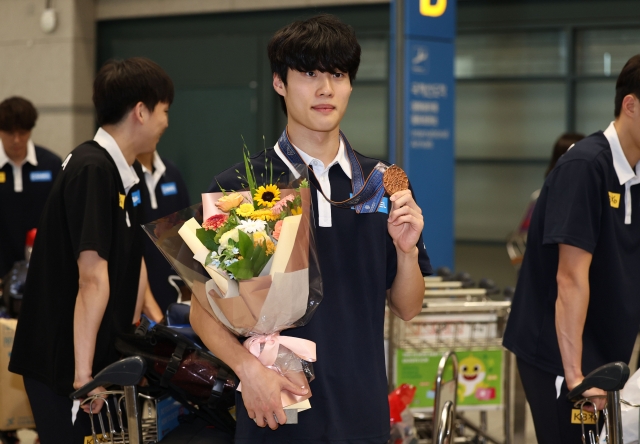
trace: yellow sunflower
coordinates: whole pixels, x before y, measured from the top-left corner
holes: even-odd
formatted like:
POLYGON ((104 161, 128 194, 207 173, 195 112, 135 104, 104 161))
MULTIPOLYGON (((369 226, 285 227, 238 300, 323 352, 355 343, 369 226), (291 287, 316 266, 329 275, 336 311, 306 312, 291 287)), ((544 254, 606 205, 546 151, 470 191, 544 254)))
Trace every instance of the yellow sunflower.
POLYGON ((257 204, 261 206, 270 208, 274 206, 276 202, 280 200, 280 191, 278 187, 272 184, 267 185, 259 187, 254 195, 254 200, 257 204))
POLYGON ((236 210, 236 212, 239 216, 244 217, 249 217, 253 215, 254 209, 253 204, 248 203, 240 205, 236 210))

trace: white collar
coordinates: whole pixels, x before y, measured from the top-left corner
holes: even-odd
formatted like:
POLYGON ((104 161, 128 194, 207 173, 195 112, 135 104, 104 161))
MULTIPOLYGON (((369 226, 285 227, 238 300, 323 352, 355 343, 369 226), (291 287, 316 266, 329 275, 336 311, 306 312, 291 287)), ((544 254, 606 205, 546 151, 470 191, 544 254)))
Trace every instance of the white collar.
POLYGON ((149 171, 141 162, 142 171, 146 174, 147 173, 151 175, 156 175, 160 176, 164 175, 166 171, 166 167, 165 165, 156 151, 154 151, 153 156, 153 171, 149 171))
MULTIPOLYGON (((338 163, 346 175, 351 179, 352 177, 351 164, 347 155, 344 143, 341 136, 340 138, 339 149, 334 160, 324 169, 326 170, 330 168, 337 163, 338 163)), ((297 179, 300 175, 284 155, 277 142, 274 147, 276 153, 294 175, 297 179)), ((321 163, 321 161, 309 155, 294 145, 290 144, 295 148, 302 159, 307 165, 311 165, 313 161, 317 161, 321 163)))
POLYGON ((38 165, 35 147, 33 142, 30 138, 27 143, 27 154, 25 158, 19 165, 10 160, 6 154, 1 140, 0 143, 0 169, 7 163, 11 163, 13 166, 20 167, 25 163, 29 163, 34 166, 38 165))
POLYGON ((125 190, 126 195, 132 187, 140 181, 133 167, 128 164, 120 148, 114 138, 100 126, 93 140, 105 149, 112 158, 117 168, 125 190))
MULTIPOLYGON (((607 129, 603 132, 608 141, 611 149, 613 161, 613 165, 619 180, 620 185, 623 185, 636 177, 636 173, 629 163, 625 156, 620 143, 618 135, 613 122, 611 122, 607 129)), ((636 164, 636 169, 640 163, 636 164)))

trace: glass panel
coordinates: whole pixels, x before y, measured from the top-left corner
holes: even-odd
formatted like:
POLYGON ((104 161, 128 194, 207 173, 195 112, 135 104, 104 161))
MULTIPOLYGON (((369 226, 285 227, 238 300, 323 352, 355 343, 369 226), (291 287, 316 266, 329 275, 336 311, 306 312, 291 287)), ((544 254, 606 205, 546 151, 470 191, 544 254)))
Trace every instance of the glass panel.
POLYGON ((493 165, 479 164, 477 165, 457 165, 456 170, 456 239, 473 240, 486 240, 505 241, 508 234, 516 228, 522 217, 529 202, 531 194, 542 186, 546 165, 493 165))
POLYGON ((564 83, 535 82, 519 83, 458 83, 456 94, 456 158, 534 158, 547 159, 550 155, 552 146, 559 135, 564 132, 566 107, 564 83))
POLYGON ((455 74, 457 78, 471 78, 475 77, 557 75, 566 74, 566 54, 564 33, 560 31, 529 31, 527 32, 509 32, 486 34, 462 34, 457 36, 456 43, 455 74))
POLYGON ((599 130, 605 130, 614 117, 615 79, 610 80, 596 81, 582 81, 577 84, 576 93, 577 97, 576 106, 576 127, 579 132, 588 135, 599 130))
POLYGON ((365 155, 380 159, 388 159, 388 85, 358 85, 356 80, 349 103, 347 111, 340 125, 354 149, 365 155))
POLYGON ((633 29, 615 29, 585 30, 577 33, 576 64, 577 72, 582 75, 600 75, 616 77, 629 58, 637 54, 640 46, 640 28, 633 29))
POLYGON ((361 61, 357 75, 357 80, 386 80, 388 77, 388 69, 389 43, 388 38, 364 38, 366 39, 358 39, 361 47, 361 61))

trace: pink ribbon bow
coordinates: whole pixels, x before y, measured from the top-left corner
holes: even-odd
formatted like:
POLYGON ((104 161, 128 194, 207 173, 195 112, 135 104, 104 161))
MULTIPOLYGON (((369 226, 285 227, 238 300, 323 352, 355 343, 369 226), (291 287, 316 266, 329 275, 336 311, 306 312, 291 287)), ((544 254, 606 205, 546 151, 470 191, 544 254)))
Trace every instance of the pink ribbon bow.
MULTIPOLYGON (((265 335, 251 336, 244 342, 244 346, 250 351, 250 353, 257 357, 264 366, 272 369, 277 370, 274 365, 278 355, 278 350, 280 345, 284 346, 300 358, 309 362, 316 362, 316 344, 311 341, 299 338, 287 336, 280 336, 277 332, 269 335, 265 335), (260 346, 264 343, 264 347, 260 346)), ((236 390, 241 391, 241 383, 236 390)), ((297 402, 299 397, 296 396, 297 402)))
POLYGON ((281 345, 292 351, 298 357, 306 361, 312 362, 316 362, 316 344, 311 341, 299 338, 287 336, 280 336, 277 332, 269 335, 264 335, 252 336, 245 341, 244 345, 253 355, 257 357, 264 366, 268 367, 272 367, 277 359, 279 346, 281 345), (264 344, 263 348, 260 344, 264 344))

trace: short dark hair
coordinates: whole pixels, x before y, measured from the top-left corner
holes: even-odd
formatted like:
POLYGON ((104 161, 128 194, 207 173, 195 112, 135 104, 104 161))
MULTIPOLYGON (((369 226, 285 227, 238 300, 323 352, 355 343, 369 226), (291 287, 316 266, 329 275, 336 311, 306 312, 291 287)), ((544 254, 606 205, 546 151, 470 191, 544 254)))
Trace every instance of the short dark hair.
POLYGON ((174 97, 174 86, 172 80, 160 66, 151 60, 141 57, 135 57, 122 60, 108 60, 99 71, 94 81, 93 88, 93 99, 99 126, 118 123, 138 102, 142 102, 150 111, 154 110, 156 105, 160 102, 171 104, 174 97))
POLYGON ((550 160, 547 169, 545 173, 545 178, 549 175, 562 155, 566 153, 571 146, 581 140, 586 136, 580 133, 564 133, 559 137, 554 146, 550 160))
POLYGON ((21 97, 14 96, 4 100, 0 105, 0 130, 10 132, 17 130, 31 131, 35 125, 38 115, 36 109, 30 101, 21 97))
MULTIPOLYGON (((332 15, 322 14, 303 21, 296 21, 282 28, 275 33, 268 45, 268 56, 270 61, 272 73, 276 73, 286 86, 288 69, 292 69, 302 72, 317 70, 324 72, 334 73, 338 71, 348 74, 351 84, 355 80, 360 62, 361 48, 356 38, 353 28, 332 15)), ((283 112, 287 113, 284 98, 280 96, 283 112)))
POLYGON ((625 96, 632 94, 636 96, 636 98, 640 99, 640 53, 630 58, 625 65, 617 78, 616 87, 615 105, 614 114, 616 118, 620 115, 623 100, 625 96))

